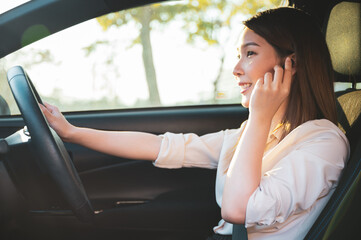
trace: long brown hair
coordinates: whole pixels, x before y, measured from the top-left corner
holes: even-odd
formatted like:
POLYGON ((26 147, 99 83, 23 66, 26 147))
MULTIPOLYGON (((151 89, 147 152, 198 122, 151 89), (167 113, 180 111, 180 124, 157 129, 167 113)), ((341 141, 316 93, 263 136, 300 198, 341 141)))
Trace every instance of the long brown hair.
POLYGON ((311 16, 300 10, 289 7, 283 7, 267 10, 259 13, 248 20, 244 21, 244 25, 266 40, 270 44, 274 47, 280 59, 284 59, 291 54, 295 55, 295 63, 296 72, 293 77, 288 104, 283 121, 286 127, 285 136, 296 127, 309 120, 326 118, 337 125, 336 106, 334 92, 334 74, 332 66, 330 54, 324 37, 317 24, 311 16))

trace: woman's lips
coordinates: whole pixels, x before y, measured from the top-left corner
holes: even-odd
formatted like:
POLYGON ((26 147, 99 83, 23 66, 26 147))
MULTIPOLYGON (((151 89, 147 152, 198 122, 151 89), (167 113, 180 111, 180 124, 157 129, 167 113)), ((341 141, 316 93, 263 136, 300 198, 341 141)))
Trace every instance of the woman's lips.
POLYGON ((244 94, 247 90, 251 88, 252 84, 253 83, 241 83, 241 81, 238 85, 240 86, 241 90, 241 94, 244 94))

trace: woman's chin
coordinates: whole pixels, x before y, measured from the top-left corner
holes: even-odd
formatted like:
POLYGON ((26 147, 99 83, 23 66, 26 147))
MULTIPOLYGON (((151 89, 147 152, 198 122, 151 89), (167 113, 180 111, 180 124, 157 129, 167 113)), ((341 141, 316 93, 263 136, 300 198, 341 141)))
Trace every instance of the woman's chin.
POLYGON ((247 100, 242 100, 242 102, 241 103, 243 107, 248 108, 249 108, 249 101, 247 100))

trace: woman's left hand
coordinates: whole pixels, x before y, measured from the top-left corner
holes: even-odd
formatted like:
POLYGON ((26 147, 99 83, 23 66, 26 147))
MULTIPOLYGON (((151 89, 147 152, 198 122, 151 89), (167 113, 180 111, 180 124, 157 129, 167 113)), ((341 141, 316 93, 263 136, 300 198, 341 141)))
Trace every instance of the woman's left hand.
POLYGON ((250 100, 249 111, 250 109, 250 115, 255 115, 262 118, 272 119, 275 114, 281 105, 288 97, 290 90, 291 86, 292 72, 292 63, 290 57, 287 57, 285 61, 285 69, 278 65, 274 67, 274 77, 271 73, 267 72, 264 77, 258 80, 253 90, 250 100))

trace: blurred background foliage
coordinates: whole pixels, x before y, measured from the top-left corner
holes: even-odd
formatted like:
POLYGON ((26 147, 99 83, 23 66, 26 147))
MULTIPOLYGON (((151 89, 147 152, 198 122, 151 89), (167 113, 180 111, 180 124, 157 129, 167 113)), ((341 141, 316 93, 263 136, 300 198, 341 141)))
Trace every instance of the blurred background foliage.
MULTIPOLYGON (((139 34, 133 39, 131 47, 137 44, 141 44, 143 51, 143 60, 148 88, 150 103, 154 105, 161 105, 154 64, 150 36, 152 28, 168 23, 174 20, 183 21, 183 29, 187 34, 187 39, 188 43, 193 44, 199 41, 205 41, 208 46, 216 45, 218 48, 229 41, 222 42, 220 38, 220 31, 225 28, 230 29, 232 18, 236 15, 253 15, 262 10, 278 6, 282 3, 282 0, 267 0, 263 1, 249 0, 243 1, 229 0, 225 1, 221 0, 190 0, 188 1, 183 1, 179 4, 155 4, 110 14, 97 18, 99 23, 105 32, 112 27, 122 27, 130 22, 136 22, 139 29, 139 34)), ((214 94, 213 99, 216 99, 216 94, 218 91, 217 86, 222 73, 225 55, 224 50, 221 56, 219 70, 213 82, 214 88, 214 94)), ((91 52, 95 47, 89 47, 86 51, 91 52)))
MULTIPOLYGON (((154 106, 162 106, 158 88, 157 77, 152 51, 151 30, 161 31, 165 26, 173 21, 182 22, 182 29, 186 34, 187 43, 205 49, 210 46, 214 48, 218 48, 220 52, 218 70, 213 79, 213 95, 202 98, 202 104, 215 103, 221 95, 218 90, 218 85, 224 68, 225 48, 229 42, 229 37, 225 37, 221 32, 230 32, 232 19, 239 15, 250 16, 259 11, 281 5, 283 0, 265 0, 261 1, 251 0, 240 1, 236 0, 187 0, 159 4, 155 4, 108 14, 97 18, 98 23, 104 31, 114 28, 123 28, 130 24, 138 29, 138 34, 132 39, 128 49, 137 45, 142 47, 142 57, 149 96, 149 99, 139 99, 131 106, 124 104, 119 97, 113 94, 106 95, 100 99, 88 100, 75 100, 69 101, 63 97, 63 90, 55 87, 51 95, 43 96, 44 100, 56 105, 63 111, 68 111, 104 109, 104 105, 108 109, 132 108, 154 106)), ((21 62, 24 68, 28 70, 44 62, 55 65, 61 64, 54 59, 50 49, 40 50, 31 48, 25 51, 16 52, 6 57, 8 62, 21 62)), ((6 59, 0 59, 0 94, 6 101, 10 109, 11 114, 19 114, 14 100, 7 84, 6 75, 6 59)), ((97 41, 83 48, 85 57, 91 57, 100 46, 115 44, 109 41, 97 41)), ((119 75, 117 66, 113 62, 114 55, 121 53, 111 52, 102 64, 108 65, 116 77, 119 75)), ((111 91, 112 86, 108 83, 105 75, 103 87, 111 91)), ((184 101, 179 105, 198 104, 184 101)), ((0 104, 0 115, 8 114, 1 110, 1 101, 0 104)), ((95 65, 91 70, 96 71, 95 65)))

